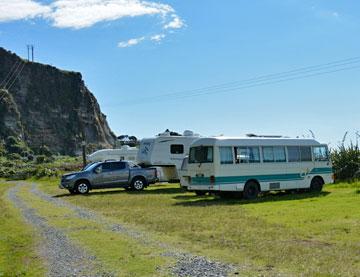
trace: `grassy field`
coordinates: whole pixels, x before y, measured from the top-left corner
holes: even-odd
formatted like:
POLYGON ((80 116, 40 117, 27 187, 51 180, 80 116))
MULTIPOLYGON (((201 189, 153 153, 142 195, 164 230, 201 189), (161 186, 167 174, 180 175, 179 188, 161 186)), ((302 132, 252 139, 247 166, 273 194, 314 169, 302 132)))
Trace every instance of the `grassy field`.
POLYGON ((41 189, 62 199, 93 210, 113 219, 125 223, 152 234, 159 239, 193 252, 240 265, 251 275, 275 272, 288 273, 292 275, 323 276, 359 276, 360 269, 360 183, 327 185, 321 194, 281 194, 265 196, 255 201, 247 201, 236 199, 222 199, 212 196, 198 197, 193 194, 180 190, 177 185, 155 185, 142 192, 128 192, 124 190, 93 191, 87 196, 71 196, 64 191, 57 189, 57 181, 41 181, 41 189))
POLYGON ((5 192, 12 186, 8 184, 4 184, 0 182, 0 276, 44 276, 44 270, 42 263, 35 250, 38 239, 31 227, 24 223, 23 219, 19 213, 5 198, 5 192))

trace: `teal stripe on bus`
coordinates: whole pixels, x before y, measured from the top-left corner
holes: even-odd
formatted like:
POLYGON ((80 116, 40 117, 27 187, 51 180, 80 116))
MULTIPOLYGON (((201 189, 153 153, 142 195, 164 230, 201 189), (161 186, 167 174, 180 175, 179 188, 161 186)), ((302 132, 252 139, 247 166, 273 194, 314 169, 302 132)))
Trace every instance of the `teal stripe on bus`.
MULTIPOLYGON (((306 177, 296 173, 293 174, 282 174, 260 175, 238 176, 220 176, 215 178, 216 184, 223 184, 240 183, 244 183, 252 178, 261 182, 285 181, 291 181, 302 180, 306 177)), ((191 183, 195 185, 207 185, 211 182, 209 177, 191 177, 191 183)), ((331 168, 315 168, 308 174, 328 174, 333 172, 331 168)))

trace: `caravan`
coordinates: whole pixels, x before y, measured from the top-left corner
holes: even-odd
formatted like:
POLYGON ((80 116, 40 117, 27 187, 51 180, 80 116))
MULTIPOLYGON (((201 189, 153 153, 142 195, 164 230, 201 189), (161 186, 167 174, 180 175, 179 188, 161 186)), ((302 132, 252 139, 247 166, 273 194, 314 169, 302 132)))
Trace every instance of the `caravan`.
POLYGON ((181 135, 167 130, 167 131, 153 138, 145 138, 141 140, 139 151, 137 157, 137 162, 141 165, 147 167, 151 166, 157 168, 160 181, 165 182, 172 182, 179 181, 178 171, 182 164, 183 160, 189 153, 189 148, 192 142, 200 138, 200 136, 190 131, 186 131, 181 135))

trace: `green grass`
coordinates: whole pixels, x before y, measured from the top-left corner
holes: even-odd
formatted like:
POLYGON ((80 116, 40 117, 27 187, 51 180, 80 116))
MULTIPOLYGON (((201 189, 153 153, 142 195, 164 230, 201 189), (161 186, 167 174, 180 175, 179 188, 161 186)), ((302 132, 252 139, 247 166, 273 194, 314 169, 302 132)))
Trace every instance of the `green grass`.
POLYGON ((193 194, 182 192, 177 185, 159 185, 151 187, 141 193, 127 192, 123 190, 93 191, 87 196, 71 196, 57 188, 55 182, 42 182, 42 189, 72 203, 92 209, 114 219, 134 226, 147 232, 153 233, 157 238, 197 253, 245 266, 250 274, 278 272, 311 276, 330 276, 359 275, 360 271, 360 183, 327 185, 321 194, 282 194, 265 196, 255 201, 247 201, 236 199, 221 199, 213 196, 197 197, 193 194))
POLYGON ((12 186, 0 182, 0 276, 42 276, 46 273, 41 260, 36 253, 36 246, 38 242, 38 238, 32 228, 26 224, 18 211, 6 200, 5 195, 6 191, 12 186))
POLYGON ((25 200, 26 204, 36 209, 39 215, 46 219, 47 224, 61 229, 70 239, 75 244, 87 250, 90 255, 95 255, 108 271, 116 273, 119 276, 163 276, 160 274, 166 274, 166 264, 169 264, 173 261, 160 256, 160 250, 155 247, 145 246, 137 242, 133 239, 124 235, 105 230, 102 225, 85 219, 80 219, 75 216, 71 210, 65 207, 58 207, 28 192, 28 187, 23 187, 20 191, 19 196, 25 200), (156 269, 163 267, 161 273, 156 269))

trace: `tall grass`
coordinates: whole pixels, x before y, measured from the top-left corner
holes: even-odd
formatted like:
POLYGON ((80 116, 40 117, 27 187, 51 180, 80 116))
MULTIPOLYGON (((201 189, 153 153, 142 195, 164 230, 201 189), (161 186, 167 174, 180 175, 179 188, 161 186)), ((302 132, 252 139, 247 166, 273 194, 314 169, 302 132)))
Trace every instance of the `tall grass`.
POLYGON ((355 144, 351 142, 349 146, 345 146, 344 142, 336 149, 332 150, 331 155, 331 159, 333 164, 333 168, 336 175, 337 180, 345 181, 349 181, 360 178, 360 149, 358 143, 355 144))

